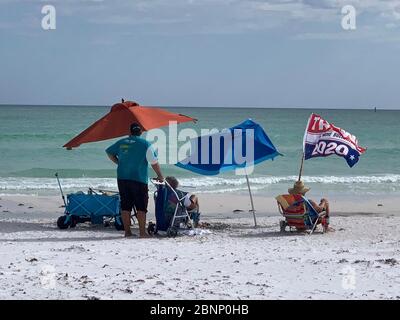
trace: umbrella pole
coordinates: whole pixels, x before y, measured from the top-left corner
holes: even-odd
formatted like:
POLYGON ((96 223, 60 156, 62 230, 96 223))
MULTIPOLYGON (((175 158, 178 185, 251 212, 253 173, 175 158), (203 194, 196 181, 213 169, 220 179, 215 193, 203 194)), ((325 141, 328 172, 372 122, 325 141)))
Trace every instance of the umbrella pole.
POLYGON ((251 212, 252 210, 254 221, 255 227, 257 227, 257 225, 255 213, 254 204, 252 195, 250 186, 249 179, 246 171, 246 179, 249 192, 251 203, 251 208, 252 206, 251 212))

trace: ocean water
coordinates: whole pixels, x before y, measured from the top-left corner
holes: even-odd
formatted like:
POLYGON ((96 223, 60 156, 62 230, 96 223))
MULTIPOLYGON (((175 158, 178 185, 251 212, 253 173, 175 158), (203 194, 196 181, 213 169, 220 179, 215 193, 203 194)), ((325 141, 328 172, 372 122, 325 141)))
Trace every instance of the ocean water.
MULTIPOLYGON (((228 108, 166 108, 172 111, 185 114, 198 119, 197 123, 179 124, 178 129, 193 128, 199 133, 201 129, 226 128, 250 118, 262 125, 277 148, 284 156, 258 165, 250 177, 252 189, 257 194, 273 195, 284 192, 295 181, 299 170, 304 130, 309 116, 313 112, 318 113, 329 121, 357 136, 360 145, 369 148, 354 168, 349 168, 344 159, 336 156, 312 159, 305 161, 303 179, 316 195, 323 194, 334 195, 400 195, 400 111, 347 110, 228 108)), ((106 189, 116 189, 115 166, 108 159, 104 151, 114 140, 85 144, 74 150, 65 150, 62 145, 109 111, 110 107, 46 106, 0 106, 0 194, 16 194, 49 195, 58 194, 58 186, 54 174, 58 172, 66 192, 84 190, 90 187, 106 189)), ((227 173, 214 177, 201 176, 179 168, 171 164, 162 166, 165 175, 175 175, 187 189, 201 193, 214 192, 232 192, 243 193, 247 191, 246 179, 233 173, 227 173)))

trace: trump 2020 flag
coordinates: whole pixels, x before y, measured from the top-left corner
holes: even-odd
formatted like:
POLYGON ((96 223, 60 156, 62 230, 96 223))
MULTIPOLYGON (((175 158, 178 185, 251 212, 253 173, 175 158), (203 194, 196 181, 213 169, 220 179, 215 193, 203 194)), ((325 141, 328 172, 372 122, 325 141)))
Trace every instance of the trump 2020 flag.
POLYGON ((316 114, 311 114, 307 126, 304 137, 303 149, 304 153, 304 158, 305 160, 316 157, 326 157, 335 154, 344 158, 349 166, 352 167, 358 162, 360 155, 364 153, 366 149, 358 145, 358 141, 356 137, 342 129, 331 124, 325 120, 320 116, 316 114))

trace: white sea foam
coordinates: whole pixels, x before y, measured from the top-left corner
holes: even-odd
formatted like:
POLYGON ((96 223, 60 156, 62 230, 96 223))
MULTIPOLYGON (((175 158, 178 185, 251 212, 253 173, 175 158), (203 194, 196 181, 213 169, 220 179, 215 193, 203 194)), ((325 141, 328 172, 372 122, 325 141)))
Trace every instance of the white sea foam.
MULTIPOLYGON (((305 176, 301 179, 306 183, 340 184, 383 184, 400 183, 400 175, 392 174, 387 174, 383 175, 363 176, 305 176)), ((246 178, 231 178, 209 177, 203 177, 201 178, 186 178, 180 179, 182 185, 193 187, 203 187, 226 186, 238 186, 246 184, 246 178)), ((290 183, 297 180, 297 176, 265 176, 259 177, 249 178, 250 183, 255 184, 267 185, 283 183, 290 183)))
MULTIPOLYGON (((396 191, 400 182, 400 175, 394 174, 386 174, 382 175, 360 176, 305 176, 301 179, 306 183, 311 184, 320 184, 325 187, 346 186, 351 187, 356 185, 359 189, 366 187, 379 188, 386 186, 391 190, 396 191)), ((0 179, 0 193, 6 194, 11 193, 35 194, 36 192, 43 193, 47 191, 58 191, 59 187, 55 178, 6 177, 0 179)), ((195 177, 191 178, 181 178, 180 183, 182 187, 193 188, 201 192, 213 191, 222 192, 230 192, 246 190, 246 179, 243 177, 195 177)), ((108 190, 117 190, 116 178, 63 178, 61 182, 63 189, 67 191, 76 190, 85 190, 89 187, 108 190)), ((292 184, 297 178, 297 176, 260 176, 249 178, 253 190, 258 190, 283 184, 288 185, 292 184)))
MULTIPOLYGON (((25 191, 32 192, 32 191, 55 190, 60 189, 56 180, 51 178, 0 178, 0 191, 14 191, 18 192, 25 191)), ((89 187, 107 189, 117 189, 116 180, 111 178, 67 178, 61 180, 62 187, 67 190, 74 189, 86 189, 89 187)))

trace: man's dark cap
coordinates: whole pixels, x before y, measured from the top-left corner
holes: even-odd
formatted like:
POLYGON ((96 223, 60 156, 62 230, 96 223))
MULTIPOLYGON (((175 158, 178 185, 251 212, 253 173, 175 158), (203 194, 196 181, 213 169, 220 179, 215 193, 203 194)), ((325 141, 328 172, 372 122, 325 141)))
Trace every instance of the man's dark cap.
POLYGON ((142 131, 142 130, 141 126, 137 123, 132 123, 130 127, 130 131, 132 135, 140 135, 142 131))

